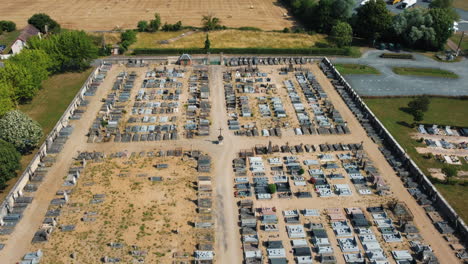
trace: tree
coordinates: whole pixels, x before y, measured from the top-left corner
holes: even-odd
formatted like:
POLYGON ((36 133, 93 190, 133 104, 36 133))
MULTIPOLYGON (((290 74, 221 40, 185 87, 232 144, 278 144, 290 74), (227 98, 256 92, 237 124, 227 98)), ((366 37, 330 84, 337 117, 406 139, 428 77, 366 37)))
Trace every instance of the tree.
POLYGON ((205 15, 202 17, 202 21, 203 27, 205 31, 216 30, 221 28, 221 23, 220 19, 210 14, 211 15, 205 15))
POLYGON ((20 53, 16 54, 9 59, 11 62, 22 66, 28 68, 29 71, 33 78, 34 83, 36 87, 41 88, 42 81, 46 80, 50 74, 50 70, 53 65, 53 63, 49 55, 42 50, 31 50, 25 49, 20 53))
POLYGON ((120 48, 124 51, 128 50, 128 47, 134 43, 135 43, 137 39, 137 35, 135 31, 133 30, 126 30, 126 31, 121 33, 121 39, 120 48))
POLYGON ((331 33, 332 38, 333 37, 334 41, 339 48, 350 45, 352 41, 352 36, 353 34, 351 26, 348 23, 344 22, 339 22, 332 28, 331 33))
POLYGON ((271 194, 272 194, 276 193, 277 189, 277 188, 276 184, 268 184, 268 189, 270 193, 271 194))
POLYGON ((139 32, 146 32, 148 29, 148 22, 143 20, 141 21, 139 21, 137 25, 137 27, 139 32))
POLYGON ((431 27, 435 30, 435 48, 439 50, 443 49, 443 48, 446 43, 448 39, 453 33, 453 23, 454 21, 450 9, 431 8, 428 13, 432 18, 432 23, 431 27))
POLYGON ((14 88, 9 83, 1 82, 0 80, 0 117, 2 116, 9 111, 14 108, 15 105, 13 100, 12 100, 14 88))
POLYGON ((43 33, 47 33, 49 32, 54 33, 59 33, 61 29, 60 25, 48 15, 43 13, 37 13, 39 14, 35 14, 28 19, 28 23, 34 26, 38 29, 43 33), (46 31, 46 25, 47 27, 47 32, 46 31))
POLYGON ((148 31, 153 32, 154 32, 158 31, 161 25, 161 18, 159 14, 157 13, 155 13, 154 18, 153 20, 150 20, 148 31))
POLYGON ((322 33, 328 34, 331 30, 332 27, 336 22, 333 16, 334 13, 333 8, 333 0, 321 0, 318 4, 315 9, 315 15, 310 18, 312 28, 316 30, 317 32, 322 33))
POLYGON ((298 172, 299 175, 303 175, 305 172, 306 171, 302 168, 300 168, 298 172))
POLYGON ((422 111, 418 110, 417 110, 412 113, 413 117, 413 119, 415 123, 420 122, 424 119, 424 113, 422 111))
POLYGON ((0 140, 0 189, 4 189, 6 181, 10 180, 16 176, 16 171, 21 168, 20 162, 21 156, 19 152, 15 148, 12 144, 3 140, 0 140))
POLYGON ((407 45, 414 48, 431 49, 436 49, 436 32, 432 27, 433 23, 433 19, 431 15, 427 14, 424 10, 417 8, 412 9, 407 9, 403 12, 394 17, 392 27, 398 38, 402 40, 407 45))
POLYGON ((332 17, 337 20, 342 21, 347 21, 351 16, 353 12, 355 5, 355 1, 351 0, 333 0, 332 3, 332 17))
POLYGON ((54 63, 51 68, 51 72, 54 73, 72 71, 82 71, 89 68, 91 61, 97 57, 98 52, 98 48, 91 38, 83 31, 67 31, 54 35, 42 39, 35 37, 30 38, 28 42, 28 48, 42 50, 49 55, 54 63))
POLYGON ((211 45, 209 38, 209 36, 207 33, 206 37, 204 49, 207 50, 209 50, 211 45))
POLYGON ((5 114, 0 120, 0 138, 14 145, 19 152, 24 154, 29 152, 33 149, 38 146, 39 142, 43 135, 43 131, 38 123, 30 118, 25 114, 18 110, 12 110, 5 114))
POLYGON ((29 68, 19 64, 13 63, 12 61, 6 60, 3 68, 0 68, 0 83, 3 83, 10 87, 13 87, 13 96, 12 98, 14 102, 26 102, 31 100, 40 88, 35 81, 34 76, 33 77, 29 68))
POLYGON ((365 4, 361 6, 356 9, 356 14, 353 20, 354 21, 353 26, 354 31, 357 36, 371 40, 376 40, 385 35, 388 34, 392 21, 392 15, 388 10, 384 1, 382 0, 370 0, 365 4))
POLYGON ((0 21, 0 35, 2 31, 12 32, 12 31, 16 30, 16 25, 13 21, 9 21, 4 20, 0 21))
POLYGON ((429 108, 430 101, 429 97, 425 96, 421 96, 414 99, 408 103, 408 106, 410 113, 414 113, 416 111, 427 112, 429 108))

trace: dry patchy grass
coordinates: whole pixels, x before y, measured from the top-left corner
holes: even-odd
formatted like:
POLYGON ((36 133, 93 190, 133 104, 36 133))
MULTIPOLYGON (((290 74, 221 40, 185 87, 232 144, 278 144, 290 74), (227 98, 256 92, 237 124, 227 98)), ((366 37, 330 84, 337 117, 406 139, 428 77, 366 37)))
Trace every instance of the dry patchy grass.
MULTIPOLYGON (((317 42, 325 42, 325 35, 315 34, 316 35, 270 32, 231 30, 218 31, 210 32, 209 37, 212 48, 299 48, 304 48, 311 47, 317 42)), ((176 37, 185 32, 183 31, 179 32, 169 32, 147 33, 142 33, 138 34, 138 41, 130 48, 203 48, 206 37, 206 33, 202 32, 197 32, 191 35, 186 36, 176 41, 166 44, 159 44, 160 41, 176 37)))

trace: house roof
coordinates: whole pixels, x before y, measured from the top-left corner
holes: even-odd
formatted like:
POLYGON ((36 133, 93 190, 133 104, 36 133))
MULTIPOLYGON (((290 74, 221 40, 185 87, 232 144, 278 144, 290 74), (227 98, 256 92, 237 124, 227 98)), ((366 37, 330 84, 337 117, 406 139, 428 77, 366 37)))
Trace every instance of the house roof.
POLYGON ((187 60, 191 61, 192 59, 190 55, 188 54, 183 54, 179 57, 179 61, 186 60, 187 60))
POLYGON ((17 39, 21 40, 24 42, 26 42, 30 37, 38 35, 40 32, 37 28, 30 24, 28 24, 21 32, 17 39))

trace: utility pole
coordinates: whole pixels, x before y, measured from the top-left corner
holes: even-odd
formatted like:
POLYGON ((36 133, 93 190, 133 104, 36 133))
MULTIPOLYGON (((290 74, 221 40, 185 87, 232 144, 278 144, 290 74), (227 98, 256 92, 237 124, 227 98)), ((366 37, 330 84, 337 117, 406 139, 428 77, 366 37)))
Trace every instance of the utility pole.
POLYGON ((458 56, 460 52, 460 48, 464 35, 465 31, 462 31, 462 35, 458 44, 457 50, 456 52, 456 56, 458 56))

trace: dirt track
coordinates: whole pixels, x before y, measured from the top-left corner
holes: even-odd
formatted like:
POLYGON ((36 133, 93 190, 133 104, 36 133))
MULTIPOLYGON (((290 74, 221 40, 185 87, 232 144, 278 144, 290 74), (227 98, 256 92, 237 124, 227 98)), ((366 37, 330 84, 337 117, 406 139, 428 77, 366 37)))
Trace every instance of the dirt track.
POLYGON ((40 0, 34 1, 21 0, 17 1, 3 2, 0 6, 0 12, 3 20, 13 20, 20 29, 25 26, 28 18, 35 13, 46 13, 59 22, 65 28, 89 30, 111 30, 117 27, 128 29, 135 28, 138 21, 152 19, 155 12, 160 14, 163 22, 174 23, 180 20, 184 25, 201 26, 201 16, 211 14, 221 19, 222 24, 231 27, 239 27, 246 26, 257 27, 267 30, 279 30, 292 25, 293 21, 283 17, 287 10, 272 0, 260 0, 222 1, 212 0, 204 1, 178 0, 174 1, 152 0, 104 0, 100 1, 90 0, 71 1, 67 0, 40 0))
MULTIPOLYGON (((31 247, 30 242, 36 230, 40 226, 50 200, 54 197, 55 191, 59 189, 72 159, 78 151, 103 151, 107 153, 125 150, 131 152, 152 150, 156 148, 165 149, 171 149, 179 147, 199 149, 210 154, 214 159, 214 168, 215 188, 218 199, 216 203, 217 210, 216 251, 217 263, 242 263, 242 253, 240 247, 240 237, 237 225, 237 209, 233 195, 233 177, 231 162, 235 155, 239 150, 252 147, 256 144, 268 144, 269 139, 274 144, 295 143, 313 144, 330 143, 353 143, 364 142, 364 148, 384 176, 391 188, 394 197, 406 202, 414 215, 417 227, 421 230, 421 234, 425 241, 430 244, 441 263, 460 263, 429 219, 424 211, 409 194, 393 170, 385 160, 375 143, 370 139, 323 74, 315 64, 311 68, 331 100, 347 122, 352 134, 335 136, 329 135, 293 136, 289 133, 281 138, 267 138, 263 137, 251 138, 234 136, 227 128, 226 116, 224 106, 224 92, 222 88, 222 66, 210 66, 210 86, 212 93, 211 100, 213 104, 212 115, 211 137, 191 140, 183 139, 168 143, 162 142, 107 143, 87 144, 85 135, 101 105, 100 99, 111 89, 115 74, 123 70, 122 66, 115 66, 90 102, 88 109, 80 121, 74 122, 75 128, 72 136, 59 156, 57 161, 35 195, 34 201, 25 211, 24 216, 6 242, 6 246, 0 253, 2 263, 16 263, 31 247), (212 143, 219 127, 223 128, 225 139, 223 145, 216 145, 212 143)), ((328 199, 325 204, 318 207, 314 205, 324 200, 315 197, 302 201, 304 207, 319 208, 327 206, 344 206, 339 204, 344 201, 337 199, 328 199)), ((367 201, 360 201, 358 195, 346 201, 346 205, 365 206, 367 201)), ((297 200, 293 199, 281 203, 280 208, 288 208, 297 207, 297 200)), ((338 259, 339 263, 343 263, 343 259, 338 259)))

